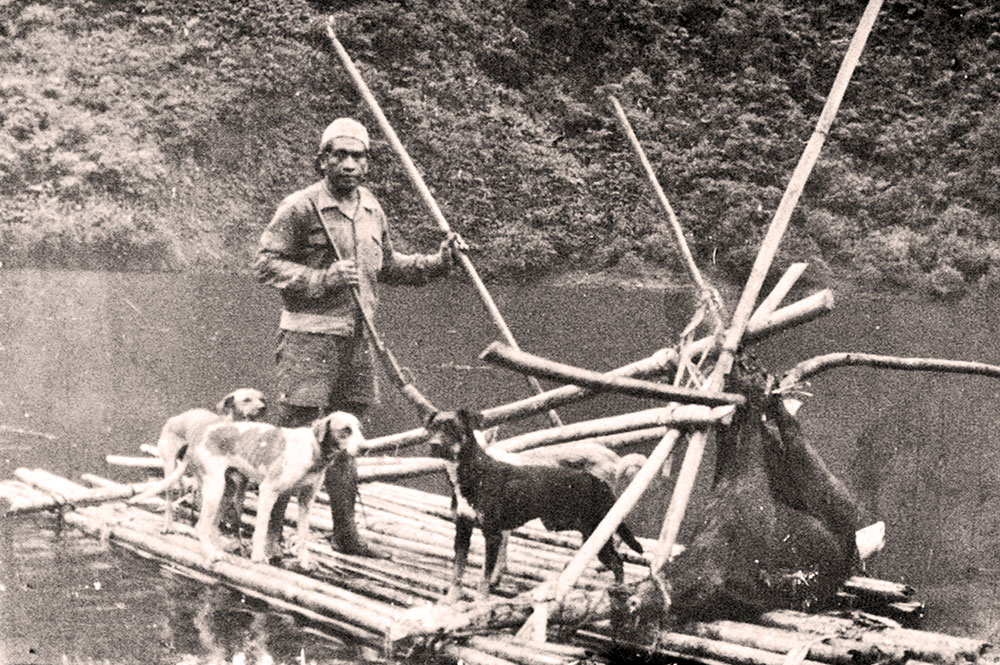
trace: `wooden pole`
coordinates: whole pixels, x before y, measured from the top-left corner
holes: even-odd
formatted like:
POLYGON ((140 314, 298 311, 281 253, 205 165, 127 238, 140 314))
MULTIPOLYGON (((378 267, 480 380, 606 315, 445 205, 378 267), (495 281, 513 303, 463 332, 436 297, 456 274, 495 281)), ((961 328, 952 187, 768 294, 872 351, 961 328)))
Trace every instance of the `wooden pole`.
MULTIPOLYGON (((584 444, 598 444, 613 450, 625 448, 635 445, 659 441, 672 426, 663 425, 654 427, 646 427, 632 431, 598 435, 572 439, 573 443, 584 444)), ((529 438, 532 432, 499 441, 496 445, 501 444, 509 447, 514 451, 528 450, 551 444, 556 445, 563 443, 566 439, 549 439, 537 440, 529 438)))
POLYGON ((761 302, 753 313, 748 324, 748 328, 755 323, 759 323, 767 320, 791 289, 805 270, 809 264, 800 262, 791 265, 766 298, 761 302))
POLYGON ((916 371, 928 371, 979 375, 994 378, 1000 378, 1000 366, 977 362, 927 358, 900 357, 851 352, 838 352, 815 357, 799 363, 784 375, 779 385, 779 390, 784 390, 792 387, 821 372, 840 367, 853 366, 868 366, 877 368, 916 371))
MULTIPOLYGON (((493 630, 512 627, 521 624, 531 611, 531 605, 522 598, 499 599, 488 602, 478 602, 460 606, 438 605, 414 608, 406 611, 389 633, 389 638, 395 646, 414 637, 441 633, 455 635, 484 630, 493 630)), ((577 624, 608 614, 610 605, 606 590, 593 592, 578 592, 564 599, 565 603, 553 608, 553 620, 560 623, 577 624)))
MULTIPOLYGON (((383 133, 401 161, 405 170, 440 229, 446 233, 450 232, 451 228, 422 177, 362 76, 336 35, 334 23, 331 17, 327 25, 327 34, 344 67, 380 125, 383 133)), ((460 263, 474 285, 486 309, 505 340, 512 346, 517 347, 517 343, 493 299, 468 256, 460 247, 455 249, 460 263)), ((528 383, 537 394, 543 392, 541 385, 532 377, 528 377, 528 383)), ((548 416, 553 425, 559 426, 562 422, 554 411, 549 411, 548 416)))
POLYGON ((157 483, 153 481, 133 484, 111 489, 103 488, 89 490, 83 489, 71 495, 48 496, 43 498, 35 498, 19 497, 11 499, 5 498, 0 498, 0 517, 57 509, 69 509, 79 506, 85 506, 124 500, 141 493, 157 483))
POLYGON ((636 397, 663 399, 675 402, 713 406, 742 404, 746 400, 743 396, 730 393, 714 393, 676 386, 645 381, 628 377, 611 376, 557 362, 513 348, 500 342, 493 342, 479 356, 481 360, 517 371, 584 387, 597 391, 609 391, 636 397))
POLYGON ((445 470, 444 460, 433 458, 415 458, 410 461, 391 464, 384 464, 358 465, 358 481, 364 483, 368 482, 396 480, 422 476, 445 470))
POLYGON ((692 254, 689 248, 682 228, 664 191, 661 186, 641 144, 638 139, 619 101, 613 95, 609 97, 617 117, 645 171, 648 179, 661 205, 666 213, 680 251, 692 280, 701 293, 706 293, 710 290, 695 262, 692 254))
MULTIPOLYGON (((991 646, 982 640, 973 639, 892 626, 888 626, 879 630, 863 632, 860 639, 864 642, 873 642, 887 647, 898 646, 905 648, 909 658, 940 663, 948 663, 965 661, 974 662, 990 650, 991 646)), ((763 625, 823 635, 850 633, 858 628, 853 619, 824 615, 807 614, 790 610, 774 610, 761 615, 759 623, 763 625)))
MULTIPOLYGON (((834 296, 828 288, 778 310, 765 322, 758 326, 748 325, 745 342, 757 342, 831 312, 834 306, 834 296)), ((537 395, 496 407, 485 409, 482 414, 486 426, 532 416, 554 406, 576 402, 586 398, 591 394, 590 390, 574 386, 562 386, 537 395)), ((664 348, 648 357, 613 370, 609 374, 620 376, 653 376, 663 374, 672 368, 678 356, 675 348, 664 348)), ((422 443, 426 438, 426 431, 421 427, 402 432, 370 439, 362 445, 362 449, 372 452, 393 451, 422 443)), ((692 343, 689 347, 696 355, 711 350, 715 338, 705 337, 692 343)))
POLYGON ((162 469, 162 461, 158 458, 146 456, 129 456, 110 454, 105 457, 105 462, 111 465, 137 468, 158 469, 162 469))
POLYGON ((707 409, 696 405, 674 405, 665 407, 644 410, 575 423, 558 428, 528 432, 511 438, 498 441, 490 446, 509 452, 517 452, 553 443, 577 440, 598 435, 603 435, 648 428, 654 425, 693 428, 707 427, 729 419, 733 412, 732 406, 722 406, 707 409))
MULTIPOLYGON (((721 389, 734 361, 735 354, 742 341, 754 305, 806 181, 815 163, 882 4, 881 0, 870 0, 850 43, 814 131, 794 171, 759 251, 733 316, 732 322, 725 335, 720 355, 707 386, 711 390, 721 389)), ((693 488, 707 438, 704 433, 696 433, 690 437, 686 453, 677 477, 674 491, 662 527, 653 568, 655 574, 662 567, 673 547, 693 488)))
MULTIPOLYGON (((720 391, 731 369, 736 352, 743 340, 753 307, 799 196, 816 159, 881 5, 881 0, 870 0, 846 54, 816 128, 797 166, 763 242, 724 338, 719 358, 705 387, 705 391, 720 391)), ((558 600, 582 569, 580 559, 594 556, 629 511, 618 510, 628 504, 624 499, 632 493, 641 495, 656 472, 644 473, 654 460, 653 454, 593 534, 570 563, 555 585, 554 594, 548 589, 540 589, 538 596, 544 600, 536 604, 533 616, 522 626, 519 635, 544 642, 549 602, 558 600)), ((707 435, 701 431, 690 436, 688 446, 664 521, 652 567, 653 573, 657 574, 672 552, 705 447, 707 435)), ((654 453, 665 445, 671 449, 680 435, 675 429, 665 437, 654 453)))

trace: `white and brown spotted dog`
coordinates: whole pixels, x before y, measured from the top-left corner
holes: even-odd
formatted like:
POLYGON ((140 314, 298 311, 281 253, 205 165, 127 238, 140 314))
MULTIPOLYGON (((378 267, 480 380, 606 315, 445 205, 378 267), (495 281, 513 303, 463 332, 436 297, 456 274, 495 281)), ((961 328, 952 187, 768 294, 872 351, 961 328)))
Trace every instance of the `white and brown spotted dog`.
MULTIPOLYGON (((243 421, 261 421, 267 410, 266 399, 261 391, 250 388, 240 388, 226 395, 216 406, 214 411, 202 408, 191 409, 169 418, 162 428, 157 444, 157 453, 161 461, 165 478, 171 476, 185 455, 190 445, 200 440, 209 426, 222 422, 243 421)), ((168 491, 163 532, 173 531, 173 519, 174 485, 168 491)), ((233 503, 240 503, 234 509, 238 521, 241 502, 237 496, 233 503)), ((233 493, 238 493, 240 488, 234 488, 233 493)))
POLYGON ((226 472, 233 468, 258 486, 257 516, 251 544, 251 560, 262 564, 280 555, 280 539, 285 510, 290 497, 295 494, 298 500, 298 534, 296 546, 299 564, 304 568, 312 567, 308 547, 310 506, 323 480, 325 470, 341 450, 354 457, 363 441, 359 420, 347 412, 335 412, 306 427, 283 428, 261 423, 235 422, 210 426, 202 439, 191 452, 198 473, 202 474, 203 498, 196 533, 210 558, 218 558, 218 537, 219 506, 224 493, 226 472))
POLYGON ((219 526, 220 507, 225 491, 227 473, 234 470, 258 486, 257 515, 251 545, 251 561, 265 563, 280 555, 280 536, 288 500, 294 493, 298 500, 298 534, 296 546, 299 564, 308 570, 312 565, 308 550, 309 510, 327 467, 340 452, 355 456, 364 440, 358 419, 347 412, 334 412, 305 427, 285 428, 258 422, 223 422, 208 426, 200 440, 190 447, 187 455, 172 476, 130 501, 139 502, 166 489, 165 485, 179 480, 188 465, 200 480, 202 488, 202 504, 195 530, 207 557, 213 561, 219 558, 223 547, 219 526))

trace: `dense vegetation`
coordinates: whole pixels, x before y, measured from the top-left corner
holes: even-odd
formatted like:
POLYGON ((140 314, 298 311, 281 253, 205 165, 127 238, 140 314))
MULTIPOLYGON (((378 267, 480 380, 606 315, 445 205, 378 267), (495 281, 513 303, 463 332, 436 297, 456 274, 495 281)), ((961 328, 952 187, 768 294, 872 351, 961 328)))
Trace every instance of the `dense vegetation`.
MULTIPOLYGON (((703 266, 715 268, 717 278, 741 282, 819 112, 865 3, 726 0, 452 0, 347 1, 81 0, 42 3, 0 2, 0 243, 4 265, 48 265, 118 269, 246 270, 256 239, 279 199, 312 179, 312 153, 324 124, 341 113, 355 115, 377 129, 325 39, 325 18, 336 15, 339 33, 426 178, 451 224, 471 241, 476 265, 487 277, 529 279, 570 270, 669 275, 681 266, 662 216, 606 100, 610 92, 621 98, 703 266)), ((954 295, 1000 282, 1000 7, 967 1, 887 0, 783 245, 778 264, 808 259, 813 280, 854 279, 867 287, 907 289, 954 295)), ((372 182, 404 244, 429 249, 439 233, 377 130, 372 182)))

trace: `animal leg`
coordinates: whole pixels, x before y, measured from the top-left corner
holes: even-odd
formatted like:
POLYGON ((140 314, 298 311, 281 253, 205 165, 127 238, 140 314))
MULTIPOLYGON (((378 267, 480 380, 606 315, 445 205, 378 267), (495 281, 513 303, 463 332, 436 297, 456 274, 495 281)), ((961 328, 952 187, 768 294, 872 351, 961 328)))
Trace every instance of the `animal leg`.
POLYGON ((492 573, 489 580, 490 588, 495 588, 503 574, 507 569, 507 551, 509 544, 510 532, 505 530, 502 534, 502 539, 500 544, 495 566, 492 570, 492 573))
MULTIPOLYGON (((164 478, 168 477, 176 470, 177 462, 169 449, 169 441, 165 439, 165 435, 161 435, 161 439, 158 443, 163 470, 164 478)), ((167 534, 174 532, 173 519, 173 504, 177 497, 174 487, 170 485, 165 492, 166 505, 164 513, 164 522, 160 532, 167 534)))
MULTIPOLYGON (((160 532, 166 534, 174 532, 173 517, 173 504, 177 497, 174 487, 169 487, 166 491, 165 499, 166 503, 164 514, 164 522, 160 532)), ((164 465, 164 474, 168 475, 167 467, 164 465)))
POLYGON ((266 555, 269 561, 278 558, 282 557, 283 553, 282 547, 284 522, 288 504, 292 494, 286 493, 284 494, 279 494, 275 500, 268 523, 267 538, 266 555))
POLYGON ((207 473, 201 488, 201 507, 198 521, 196 525, 196 534, 208 558, 212 561, 219 559, 221 547, 218 530, 219 506, 223 496, 225 487, 224 469, 218 469, 218 473, 207 473))
POLYGON ((259 486, 257 516, 251 542, 251 561, 258 563, 268 563, 271 547, 271 525, 276 509, 279 498, 274 488, 268 482, 263 482, 259 486))
POLYGON ((454 544, 455 556, 452 583, 444 602, 453 603, 461 599, 462 591, 462 583, 474 524, 473 520, 459 516, 456 520, 456 528, 454 544))
POLYGON ((497 531, 488 533, 484 532, 485 548, 485 560, 482 579, 480 584, 479 591, 480 595, 484 598, 488 597, 498 580, 502 572, 494 575, 500 549, 507 545, 508 532, 497 531))
POLYGON ((296 546, 299 565, 304 569, 310 570, 314 567, 309 549, 310 522, 309 517, 310 508, 318 488, 318 481, 300 489, 298 494, 297 531, 297 541, 296 546))
MULTIPOLYGON (((613 542, 613 538, 609 538, 604 544, 598 553, 598 559, 602 563, 613 573, 616 585, 624 583, 624 567, 620 556, 614 546, 613 542)), ((594 529, 585 529, 580 532, 585 543, 589 539, 594 529)))
POLYGON ((225 493, 222 505, 222 522, 228 532, 233 533, 236 538, 240 539, 241 522, 247 482, 246 476, 234 469, 227 471, 225 493))

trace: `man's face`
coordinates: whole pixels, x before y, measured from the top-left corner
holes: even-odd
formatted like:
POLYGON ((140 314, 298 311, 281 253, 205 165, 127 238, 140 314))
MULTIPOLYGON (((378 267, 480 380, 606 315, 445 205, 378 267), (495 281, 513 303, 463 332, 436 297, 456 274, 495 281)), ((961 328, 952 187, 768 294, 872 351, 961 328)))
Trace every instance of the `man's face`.
POLYGON ((350 193, 359 186, 368 172, 368 159, 364 144, 355 139, 344 137, 337 137, 330 142, 325 149, 321 163, 324 170, 326 180, 331 190, 336 194, 346 194, 350 193))

